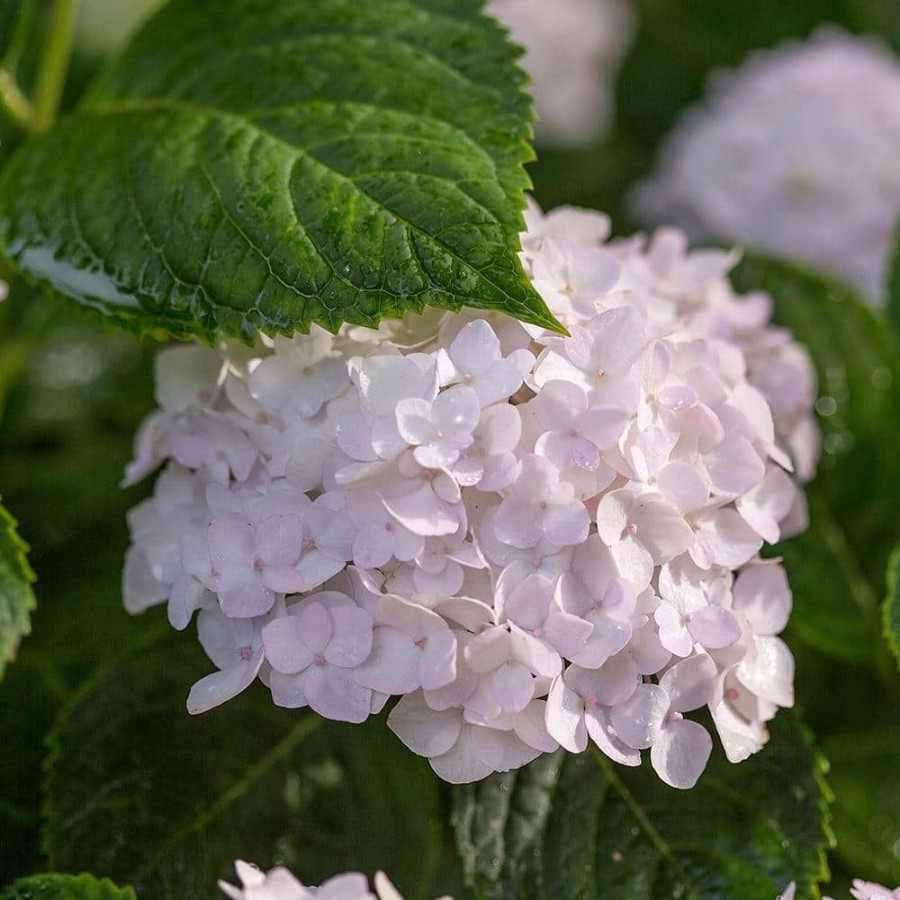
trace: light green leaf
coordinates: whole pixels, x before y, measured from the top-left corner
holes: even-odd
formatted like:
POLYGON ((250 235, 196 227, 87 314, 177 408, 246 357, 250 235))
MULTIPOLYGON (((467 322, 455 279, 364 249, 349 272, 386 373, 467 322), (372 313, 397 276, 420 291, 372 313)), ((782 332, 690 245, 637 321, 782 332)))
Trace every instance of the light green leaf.
POLYGON ((826 742, 822 751, 830 762, 829 782, 834 790, 833 825, 837 841, 835 853, 847 870, 888 885, 900 884, 900 754, 900 726, 893 724, 854 734, 841 735, 826 742))
POLYGON ((88 873, 77 876, 54 874, 47 874, 21 878, 8 890, 0 894, 0 900, 78 900, 135 900, 135 893, 131 887, 119 888, 106 878, 98 879, 88 873))
POLYGON ((61 121, 51 133, 20 148, 0 180, 0 247, 27 276, 124 324, 183 336, 307 330, 314 321, 334 331, 343 321, 367 325, 425 307, 495 309, 534 323, 559 328, 527 279, 518 258, 531 114, 515 49, 495 22, 481 13, 482 0, 215 0, 173 0, 141 30, 125 53, 94 86, 77 113, 61 121))
POLYGON ((773 724, 771 744, 757 756, 739 765, 732 765, 718 752, 697 787, 681 793, 662 784, 646 761, 638 770, 617 766, 595 751, 575 756, 559 752, 517 772, 492 777, 479 784, 457 789, 455 817, 459 847, 470 883, 484 900, 558 900, 671 900, 735 900, 770 900, 793 879, 798 883, 798 898, 818 897, 813 886, 827 874, 823 853, 828 842, 822 767, 795 718, 782 712, 773 724))
POLYGON ((4 507, 0 504, 0 678, 7 664, 15 658, 21 639, 30 632, 30 613, 34 610, 36 603, 31 585, 34 580, 34 575, 26 559, 27 546, 16 533, 16 522, 4 507))
POLYGON ((880 640, 878 607, 887 560, 896 536, 896 486, 900 481, 900 456, 895 449, 900 437, 900 351, 883 320, 851 288, 788 263, 751 255, 736 270, 734 281, 740 290, 764 289, 775 300, 775 321, 788 327, 811 353, 818 372, 823 453, 816 479, 806 487, 810 508, 810 528, 803 534, 776 549, 785 559, 795 597, 791 626, 797 635, 826 654, 851 662, 873 663, 880 640))
POLYGON ((212 896, 217 877, 233 880, 233 861, 240 857, 268 869, 279 859, 306 882, 315 884, 339 871, 386 869, 406 896, 425 895, 439 851, 436 781, 426 761, 413 756, 390 734, 381 718, 360 726, 329 723, 310 713, 276 708, 261 684, 225 705, 199 717, 188 716, 184 703, 191 682, 211 670, 193 636, 175 636, 166 624, 88 684, 60 718, 53 737, 46 792, 44 847, 54 870, 91 869, 132 884, 141 900, 179 900, 212 896))
POLYGON ((900 544, 889 559, 887 578, 887 595, 884 601, 883 610, 883 618, 884 636, 899 666, 900 666, 900 544))

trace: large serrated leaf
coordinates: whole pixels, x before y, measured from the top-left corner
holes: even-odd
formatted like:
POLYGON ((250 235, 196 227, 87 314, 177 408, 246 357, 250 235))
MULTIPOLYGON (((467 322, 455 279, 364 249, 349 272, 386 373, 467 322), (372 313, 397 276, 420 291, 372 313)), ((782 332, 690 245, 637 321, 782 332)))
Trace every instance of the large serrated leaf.
POLYGON ((88 874, 82 874, 78 876, 54 874, 45 874, 18 879, 7 891, 0 893, 0 900, 78 900, 135 900, 135 893, 131 887, 120 888, 107 879, 98 879, 88 874))
POLYGON ((616 766, 594 751, 574 757, 561 752, 512 774, 492 776, 481 783, 457 789, 455 819, 459 846, 469 882, 485 900, 559 900, 673 900, 770 900, 793 879, 798 883, 797 898, 817 897, 814 885, 827 874, 823 854, 829 839, 821 765, 795 718, 782 712, 773 724, 771 745, 754 758, 735 767, 717 755, 695 789, 681 793, 665 786, 646 764, 636 770, 616 766))
POLYGON ((44 846, 54 870, 92 870, 133 885, 142 900, 182 900, 215 896, 216 878, 233 878, 232 861, 241 857, 267 868, 280 859, 308 883, 317 883, 338 871, 387 869, 406 896, 425 895, 438 852, 436 782, 426 762, 411 755, 390 735, 380 718, 361 726, 326 723, 313 714, 276 708, 260 684, 225 706, 198 717, 189 717, 183 703, 190 683, 210 669, 193 638, 176 639, 168 628, 149 636, 85 687, 61 718, 53 736, 46 795, 44 846))
POLYGON ((0 679, 8 662, 15 658, 21 639, 30 632, 30 613, 34 610, 36 603, 31 585, 35 578, 25 556, 27 547, 17 534, 15 521, 4 507, 0 504, 0 679))
POLYGON ((834 790, 833 824, 837 840, 835 853, 847 870, 890 885, 900 884, 900 739, 900 725, 892 724, 856 733, 837 736, 825 743, 823 751, 830 763, 829 783, 834 790))
POLYGON ((796 634, 823 652, 848 662, 873 663, 880 638, 878 607, 887 560, 896 537, 895 487, 900 481, 900 457, 895 448, 900 436, 900 350, 884 321, 849 287, 789 263, 751 255, 737 268, 733 279, 740 290, 763 289, 774 299, 776 322, 789 327, 811 353, 818 371, 823 453, 816 479, 806 487, 810 508, 810 529, 777 548, 786 561, 795 601, 791 624, 796 634))
POLYGON ((883 618, 884 636, 899 666, 900 666, 900 546, 898 546, 890 557, 887 574, 887 594, 884 601, 883 610, 883 618))
POLYGON ((367 325, 425 307, 497 309, 531 322, 558 327, 518 262, 531 114, 515 49, 497 24, 481 13, 482 0, 264 0, 173 0, 139 32, 129 48, 93 88, 77 113, 61 121, 53 131, 21 148, 0 178, 0 247, 27 276, 126 325, 200 335, 306 331, 314 321, 334 331, 343 321, 367 325))

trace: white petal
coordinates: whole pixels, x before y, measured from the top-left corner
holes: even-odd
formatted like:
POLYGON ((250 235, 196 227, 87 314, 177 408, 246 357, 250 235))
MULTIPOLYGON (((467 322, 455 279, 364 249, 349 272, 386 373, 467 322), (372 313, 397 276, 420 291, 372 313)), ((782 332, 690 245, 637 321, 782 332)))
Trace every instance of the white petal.
POLYGON ((246 661, 206 676, 193 685, 188 696, 187 707, 189 713, 197 714, 207 711, 236 696, 250 685, 256 677, 263 660, 263 653, 260 648, 246 661))
POLYGON ((533 698, 535 686, 535 680, 528 668, 520 663, 510 662, 499 667, 492 679, 492 692, 494 697, 506 713, 517 713, 524 709, 533 698))
POLYGON ((330 720, 361 724, 369 716, 371 709, 371 691, 359 685, 353 680, 351 671, 327 663, 324 667, 314 666, 307 670, 307 680, 305 686, 307 700, 311 709, 330 720))
POLYGON ((712 700, 716 676, 716 665, 707 655, 699 655, 678 662, 667 671, 660 680, 660 685, 668 694, 673 709, 681 713, 700 708, 712 700))
POLYGON ((641 684, 627 701, 612 708, 610 712, 610 721, 618 737, 626 744, 634 749, 643 749, 651 746, 658 737, 665 718, 670 708, 670 699, 668 693, 659 685, 641 684))
POLYGON ((399 695, 411 693, 421 687, 419 676, 419 667, 421 652, 415 645, 409 635, 390 627, 375 628, 371 655, 361 664, 354 669, 354 677, 359 684, 380 692, 399 695))
POLYGON ((439 756, 446 753, 457 743, 462 725, 462 718, 459 709, 452 709, 437 711, 428 706, 421 691, 403 696, 388 716, 388 725, 408 748, 419 755, 429 757, 439 756))
POLYGON ((324 652, 325 659, 337 666, 351 668, 361 664, 370 654, 372 648, 374 617, 370 611, 352 605, 343 605, 329 609, 333 626, 333 634, 324 652))
MULTIPOLYGON (((304 670, 312 663, 315 653, 304 641, 304 629, 301 617, 291 615, 268 622, 262 629, 262 638, 266 653, 266 657, 275 670, 284 674, 295 674, 304 670)), ((322 608, 316 604, 317 609, 322 608)))
POLYGON ((584 706, 581 697, 566 684, 561 675, 553 681, 547 700, 546 709, 546 727, 551 736, 570 752, 579 753, 585 750, 587 745, 587 732, 584 720, 584 706))
POLYGON ((794 702, 793 678, 794 674, 794 659, 788 647, 777 637, 760 636, 755 639, 756 655, 754 661, 746 660, 738 665, 736 675, 743 684, 759 697, 783 707, 792 707, 794 702))
POLYGON ((669 723, 651 748, 651 762, 654 769, 663 781, 670 786, 681 789, 689 789, 695 785, 706 766, 712 749, 712 740, 707 731, 698 723, 688 720, 669 723))

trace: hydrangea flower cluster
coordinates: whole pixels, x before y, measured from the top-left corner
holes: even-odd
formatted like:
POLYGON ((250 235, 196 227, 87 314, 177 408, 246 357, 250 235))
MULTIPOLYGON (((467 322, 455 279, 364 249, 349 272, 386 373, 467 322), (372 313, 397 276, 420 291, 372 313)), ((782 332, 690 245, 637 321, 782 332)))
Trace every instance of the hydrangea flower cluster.
POLYGON ((125 481, 131 484, 165 463, 153 495, 128 514, 132 541, 124 571, 124 597, 131 613, 165 601, 172 626, 184 630, 196 611, 199 639, 217 670, 192 686, 187 707, 196 714, 224 702, 261 678, 278 706, 310 708, 328 719, 360 723, 397 695, 388 724, 409 748, 427 758, 440 777, 459 784, 518 767, 561 746, 576 754, 593 742, 614 761, 635 767, 645 749, 663 781, 683 789, 696 783, 713 747, 708 730, 686 715, 707 706, 729 759, 739 762, 767 741, 766 723, 780 706, 793 705, 793 656, 777 636, 788 620, 792 598, 783 567, 758 551, 805 526, 805 508, 798 484, 814 471, 818 437, 810 414, 816 388, 810 360, 787 332, 769 325, 770 300, 762 293, 736 297, 725 275, 737 256, 716 251, 687 253, 685 236, 674 230, 607 244, 608 220, 600 214, 563 208, 545 217, 532 207, 522 255, 529 276, 571 335, 565 337, 500 316, 430 315, 375 331, 359 328, 268 340, 256 348, 176 347, 158 355, 157 395, 161 407, 142 424, 125 481))
MULTIPOLYGON (((900 900, 900 886, 892 890, 879 884, 864 881, 860 879, 854 879, 850 892, 854 900, 900 900)), ((791 881, 786 890, 775 900, 794 900, 796 892, 796 884, 791 881)), ((823 897, 822 900, 833 900, 828 897, 823 897)))
MULTIPOLYGON (((329 879, 320 886, 305 886, 286 868, 279 866, 265 873, 249 863, 237 860, 234 867, 242 886, 238 888, 223 881, 218 882, 220 889, 232 900, 404 900, 383 872, 376 873, 374 880, 375 895, 370 892, 367 878, 359 873, 348 873, 335 876, 329 879)), ((447 896, 438 900, 453 900, 447 896)))
POLYGON ((662 148, 657 172, 638 189, 633 200, 638 217, 649 223, 675 222, 697 238, 718 238, 762 247, 818 265, 852 281, 876 302, 883 302, 893 231, 900 208, 900 169, 894 152, 900 138, 900 62, 888 48, 875 41, 831 29, 818 32, 805 43, 792 42, 773 50, 754 54, 739 70, 715 76, 704 106, 688 111, 662 148))
POLYGON ((546 145, 567 146, 587 144, 603 136, 611 125, 613 114, 613 81, 635 30, 634 11, 630 0, 556 0, 552 4, 542 0, 489 0, 487 10, 509 28, 512 38, 527 50, 521 64, 533 80, 530 87, 537 113, 536 134, 539 142, 546 145))

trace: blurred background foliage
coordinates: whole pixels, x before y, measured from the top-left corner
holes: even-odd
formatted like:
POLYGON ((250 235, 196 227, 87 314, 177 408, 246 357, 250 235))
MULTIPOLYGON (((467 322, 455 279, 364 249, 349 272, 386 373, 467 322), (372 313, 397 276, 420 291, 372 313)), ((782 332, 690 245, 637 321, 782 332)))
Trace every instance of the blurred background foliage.
MULTIPOLYGON (((30 560, 37 573, 38 608, 17 660, 0 685, 0 881, 46 866, 41 830, 47 735, 84 680, 163 617, 156 611, 134 621, 122 610, 119 580, 127 536, 124 513, 144 495, 145 488, 118 488, 138 422, 153 407, 152 360, 159 345, 141 343, 83 314, 52 304, 20 281, 12 281, 9 299, 0 304, 0 492, 32 548, 30 560)), ((896 504, 897 448, 900 430, 900 356, 882 321, 865 310, 843 318, 853 302, 835 303, 795 278, 790 294, 779 298, 779 317, 813 346, 824 390, 835 391, 827 373, 842 365, 852 398, 840 402, 853 421, 823 421, 824 433, 850 433, 849 446, 832 445, 810 494, 814 516, 822 505, 856 519, 843 552, 866 607, 843 605, 832 552, 810 543, 784 547, 798 610, 806 610, 787 636, 797 661, 796 690, 800 714, 830 761, 837 848, 831 860, 838 896, 852 874, 900 884, 900 681, 880 638, 876 620, 887 550, 900 536, 896 504), (872 384, 873 352, 894 380, 887 393, 872 384), (860 407, 877 417, 860 426, 860 407)), ((623 202, 629 187, 651 167, 659 142, 682 110, 700 98, 708 75, 719 66, 737 64, 751 51, 807 35, 826 22, 857 32, 879 34, 900 49, 900 3, 885 0, 637 0, 639 28, 617 80, 615 129, 599 144, 574 150, 541 151, 531 170, 537 198, 545 208, 569 202, 608 211, 618 234, 632 230, 623 202)), ((148 12, 155 0, 85 0, 82 26, 64 103, 70 107, 133 22, 148 12)), ((19 55, 18 72, 26 87, 32 78, 47 5, 39 0, 0 0, 0 57, 19 55), (15 28, 24 11, 26 39, 15 28)), ((458 890, 447 836, 432 865, 434 893, 458 890)), ((780 282, 750 261, 739 275, 743 289, 764 285, 777 293, 780 282)), ((165 640, 203 670, 202 650, 190 635, 168 635, 165 640)), ((0 163, 15 146, 15 135, 0 122, 0 163)), ((260 689, 240 703, 269 702, 260 689)))

